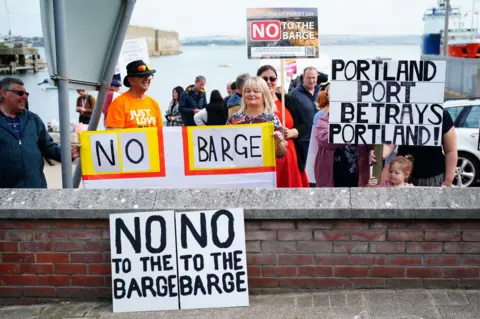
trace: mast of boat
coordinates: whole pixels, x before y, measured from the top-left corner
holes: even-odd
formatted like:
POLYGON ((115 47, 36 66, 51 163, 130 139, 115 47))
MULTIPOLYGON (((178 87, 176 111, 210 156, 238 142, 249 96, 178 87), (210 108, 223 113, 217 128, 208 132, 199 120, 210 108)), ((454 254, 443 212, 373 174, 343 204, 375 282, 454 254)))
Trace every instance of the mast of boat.
POLYGON ((9 32, 8 35, 11 36, 12 34, 11 25, 10 16, 10 12, 9 12, 7 0, 4 0, 5 7, 6 9, 8 24, 9 28, 9 32))
MULTIPOLYGON (((448 35, 449 21, 450 1, 451 0, 445 0, 445 19, 444 24, 443 43, 443 54, 444 56, 448 56, 448 35)), ((439 3, 442 3, 444 1, 439 1, 439 3)))

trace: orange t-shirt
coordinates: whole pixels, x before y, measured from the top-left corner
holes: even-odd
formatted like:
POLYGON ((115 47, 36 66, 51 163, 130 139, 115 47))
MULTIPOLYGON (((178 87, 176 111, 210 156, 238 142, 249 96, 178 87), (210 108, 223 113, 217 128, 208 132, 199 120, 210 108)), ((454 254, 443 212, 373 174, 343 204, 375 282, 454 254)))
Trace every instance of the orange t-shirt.
POLYGON ((158 103, 153 99, 151 97, 145 96, 143 100, 139 100, 133 97, 127 92, 113 100, 109 108, 105 125, 106 128, 130 128, 153 127, 163 127, 162 115, 158 103))

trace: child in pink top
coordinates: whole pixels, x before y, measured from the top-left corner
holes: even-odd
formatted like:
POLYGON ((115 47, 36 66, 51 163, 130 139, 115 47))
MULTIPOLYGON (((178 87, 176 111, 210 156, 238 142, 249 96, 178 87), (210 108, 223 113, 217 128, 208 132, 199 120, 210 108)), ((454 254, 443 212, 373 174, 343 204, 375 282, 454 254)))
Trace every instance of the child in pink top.
POLYGON ((391 162, 388 176, 388 180, 385 181, 379 184, 377 179, 373 177, 369 180, 367 187, 412 187, 412 184, 406 183, 412 171, 412 164, 413 160, 410 156, 406 157, 400 156, 396 156, 391 162))

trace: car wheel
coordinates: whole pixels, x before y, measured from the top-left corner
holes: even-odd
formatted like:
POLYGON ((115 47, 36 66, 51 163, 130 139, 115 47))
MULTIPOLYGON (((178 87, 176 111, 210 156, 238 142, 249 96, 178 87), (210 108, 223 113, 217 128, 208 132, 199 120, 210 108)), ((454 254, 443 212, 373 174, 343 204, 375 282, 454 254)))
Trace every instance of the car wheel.
POLYGON ((454 185, 457 187, 468 187, 475 183, 479 177, 480 170, 480 166, 477 159, 472 155, 464 152, 458 154, 458 159, 457 166, 455 172, 454 185))

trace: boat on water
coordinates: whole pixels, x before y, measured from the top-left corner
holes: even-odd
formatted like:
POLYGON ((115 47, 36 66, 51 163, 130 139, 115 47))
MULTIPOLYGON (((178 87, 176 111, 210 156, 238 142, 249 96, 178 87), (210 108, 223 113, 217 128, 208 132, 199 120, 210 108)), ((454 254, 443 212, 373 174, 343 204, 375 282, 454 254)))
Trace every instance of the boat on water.
MULTIPOLYGON (((480 58, 480 37, 478 25, 478 13, 475 9, 475 0, 472 0, 473 4, 472 11, 463 13, 459 7, 453 8, 451 7, 448 11, 449 16, 448 37, 448 56, 467 58, 480 58)), ((427 9, 423 17, 424 25, 424 30, 422 42, 422 54, 427 55, 438 55, 443 54, 442 50, 443 44, 445 16, 447 12, 445 5, 445 0, 439 0, 437 7, 427 9)))

